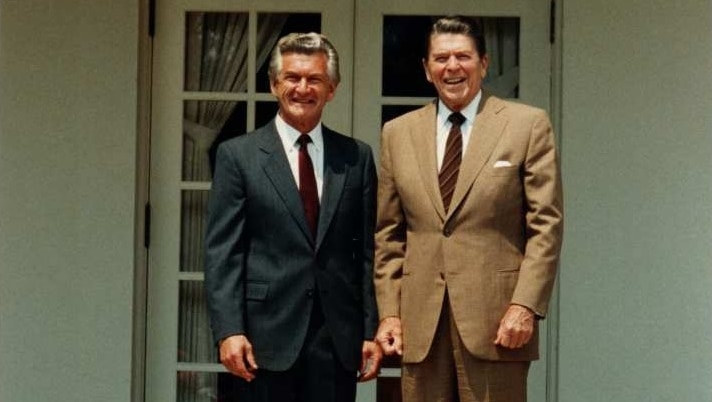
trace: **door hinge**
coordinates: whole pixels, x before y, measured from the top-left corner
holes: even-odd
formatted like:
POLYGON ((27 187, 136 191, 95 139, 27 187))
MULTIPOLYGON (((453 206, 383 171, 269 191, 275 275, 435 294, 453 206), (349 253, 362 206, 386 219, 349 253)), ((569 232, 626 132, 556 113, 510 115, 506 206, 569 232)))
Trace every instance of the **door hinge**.
POLYGON ((146 203, 144 210, 144 246, 147 250, 150 246, 151 221, 151 208, 150 203, 146 203))
POLYGON ((149 0, 148 6, 149 8, 148 13, 149 11, 148 22, 148 33, 151 38, 153 38, 155 34, 156 6, 156 0, 149 0))
POLYGON ((550 5, 550 33, 549 37, 550 41, 550 45, 555 43, 556 31, 556 2, 555 0, 551 0, 550 5))

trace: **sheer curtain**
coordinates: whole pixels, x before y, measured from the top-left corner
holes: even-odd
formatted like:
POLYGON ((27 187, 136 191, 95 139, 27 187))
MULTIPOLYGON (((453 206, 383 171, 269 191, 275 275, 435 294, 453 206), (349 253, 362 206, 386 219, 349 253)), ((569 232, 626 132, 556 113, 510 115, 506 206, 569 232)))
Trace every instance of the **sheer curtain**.
MULTIPOLYGON (((247 13, 211 13, 193 12, 187 14, 185 68, 185 89, 189 91, 216 92, 246 92, 248 79, 247 72, 248 33, 249 17, 247 13)), ((184 105, 183 138, 183 181, 207 182, 211 180, 208 151, 221 128, 235 108, 237 102, 223 101, 187 101, 184 105)), ((182 281, 180 288, 180 303, 178 361, 194 363, 216 363, 217 358, 210 332, 202 282, 182 281)), ((200 190, 189 190, 182 193, 181 252, 181 271, 203 271, 203 245, 204 221, 208 192, 200 190)), ((188 402, 216 401, 217 375, 208 373, 183 373, 178 374, 178 400, 188 402)), ((260 14, 257 29, 256 52, 257 70, 266 62, 286 20, 288 14, 260 14)))
MULTIPOLYGON (((190 13, 188 16, 186 46, 186 74, 185 87, 191 91, 228 92, 245 92, 247 88, 248 13, 190 13)), ((184 175, 195 181, 210 181, 210 173, 206 151, 235 107, 235 102, 215 101, 187 102, 184 114, 184 129, 186 152, 192 150, 192 162, 184 164, 184 175)), ((287 14, 259 14, 256 48, 256 60, 258 68, 266 62, 285 22, 287 14)))
POLYGON ((518 56, 519 48, 518 41, 519 35, 518 20, 514 18, 482 18, 481 23, 484 31, 489 61, 488 74, 485 80, 485 86, 500 97, 509 98, 518 98, 519 74, 519 63, 518 56))

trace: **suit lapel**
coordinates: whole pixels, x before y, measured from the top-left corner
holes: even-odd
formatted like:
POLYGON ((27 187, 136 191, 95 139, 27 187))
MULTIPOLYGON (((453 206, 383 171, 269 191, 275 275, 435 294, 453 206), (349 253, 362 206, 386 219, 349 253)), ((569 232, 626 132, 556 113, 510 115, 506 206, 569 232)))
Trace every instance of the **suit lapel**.
POLYGON ((507 122, 505 118, 497 114, 506 106, 496 98, 492 97, 485 93, 481 101, 466 152, 460 168, 458 179, 449 210, 448 219, 466 196, 495 147, 507 122))
POLYGON ((312 242, 310 230, 307 223, 297 185, 295 181, 282 144, 273 121, 272 121, 260 135, 260 149, 266 154, 262 164, 263 169, 269 180, 286 206, 296 223, 307 239, 312 242))
POLYGON ((324 155, 324 176, 317 233, 316 248, 317 250, 323 241, 328 228, 335 213, 341 197, 348 172, 343 157, 344 152, 340 150, 336 138, 336 134, 323 125, 324 155))
POLYGON ((412 134, 412 144, 424 186, 429 198, 441 219, 445 220, 445 211, 439 187, 436 148, 436 103, 431 103, 424 108, 419 116, 412 134))

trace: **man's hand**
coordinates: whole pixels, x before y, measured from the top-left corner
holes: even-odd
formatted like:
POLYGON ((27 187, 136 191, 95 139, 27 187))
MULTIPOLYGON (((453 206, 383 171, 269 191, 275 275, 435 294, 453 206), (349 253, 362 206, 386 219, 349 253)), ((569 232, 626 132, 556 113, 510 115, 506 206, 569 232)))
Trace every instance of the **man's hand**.
POLYGON ((253 353, 251 344, 245 335, 235 335, 226 338, 221 341, 219 350, 220 356, 220 361, 229 372, 248 381, 252 381, 255 377, 254 371, 258 369, 253 353))
POLYGON ((385 355, 394 355, 392 354, 402 355, 403 352, 402 347, 402 331, 401 322, 398 317, 386 317, 381 322, 378 329, 377 334, 375 339, 381 347, 385 355))
POLYGON ((373 341, 364 341, 362 348, 362 359, 358 381, 361 382, 369 381, 377 376, 379 372, 381 362, 383 357, 383 353, 379 345, 373 341))
POLYGON ((508 348, 515 349, 520 348, 530 341, 534 331, 535 317, 534 313, 529 309, 523 306, 511 304, 500 322, 500 324, 494 344, 508 348))

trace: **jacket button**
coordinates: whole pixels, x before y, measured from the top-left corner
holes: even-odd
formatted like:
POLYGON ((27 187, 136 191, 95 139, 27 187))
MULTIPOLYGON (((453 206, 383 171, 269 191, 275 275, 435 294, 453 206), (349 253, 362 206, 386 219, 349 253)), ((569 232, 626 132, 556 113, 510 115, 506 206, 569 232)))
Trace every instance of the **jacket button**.
POLYGON ((308 291, 307 289, 307 295, 309 298, 313 297, 314 292, 313 289, 309 289, 308 291))

